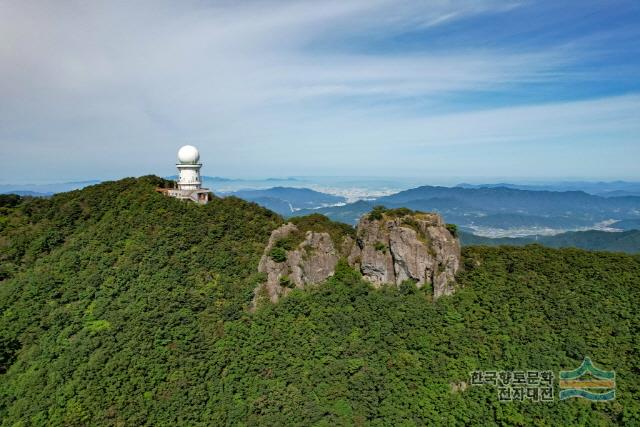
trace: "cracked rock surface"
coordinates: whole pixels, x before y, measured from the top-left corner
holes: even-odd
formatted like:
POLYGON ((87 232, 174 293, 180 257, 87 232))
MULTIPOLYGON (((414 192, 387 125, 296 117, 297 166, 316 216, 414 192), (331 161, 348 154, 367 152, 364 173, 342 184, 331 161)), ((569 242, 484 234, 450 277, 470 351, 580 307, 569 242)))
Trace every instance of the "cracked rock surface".
POLYGON ((431 286, 434 299, 454 293, 455 276, 461 265, 460 242, 447 228, 439 214, 414 212, 401 215, 382 214, 374 218, 369 215, 363 216, 357 226, 355 240, 346 235, 339 243, 333 241, 329 232, 303 231, 290 222, 273 231, 259 264, 259 272, 266 274, 266 281, 255 290, 254 305, 260 297, 276 302, 294 288, 301 288, 322 282, 334 274, 336 264, 341 256, 346 257, 350 265, 360 271, 364 278, 377 287, 385 285, 399 285, 406 280, 413 280, 418 287, 431 286))

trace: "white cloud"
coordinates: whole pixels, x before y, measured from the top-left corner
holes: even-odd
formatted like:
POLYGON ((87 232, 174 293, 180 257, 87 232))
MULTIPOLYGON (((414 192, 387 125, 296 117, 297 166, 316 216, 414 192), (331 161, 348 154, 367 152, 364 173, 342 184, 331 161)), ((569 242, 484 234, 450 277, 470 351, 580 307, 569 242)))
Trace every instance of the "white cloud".
POLYGON ((489 52, 473 54, 466 52, 433 55, 423 54, 404 55, 307 52, 305 46, 316 41, 345 38, 357 31, 371 31, 379 36, 410 26, 420 26, 424 20, 439 20, 487 10, 494 2, 434 2, 427 7, 410 2, 369 1, 346 2, 255 3, 227 8, 217 7, 176 9, 173 3, 102 3, 98 2, 46 3, 4 3, 0 36, 8 47, 0 52, 0 70, 6 78, 0 85, 0 93, 6 99, 29 95, 38 99, 52 96, 83 100, 100 95, 108 99, 118 91, 131 91, 149 96, 159 104, 177 102, 211 108, 210 97, 222 97, 226 106, 242 108, 304 96, 345 96, 375 94, 404 95, 443 90, 460 90, 499 82, 508 83, 534 74, 559 60, 548 55, 505 55, 489 52), (161 91, 167 95, 153 99, 161 91))
MULTIPOLYGON (((635 97, 597 102, 590 113, 583 104, 531 107, 433 117, 433 108, 421 116, 404 100, 415 97, 438 107, 449 94, 504 89, 518 84, 563 79, 563 69, 577 59, 564 48, 517 52, 496 48, 472 52, 460 45, 447 52, 422 50, 413 52, 363 51, 349 46, 370 39, 372 43, 414 29, 432 28, 479 14, 501 13, 521 3, 492 0, 442 0, 427 2, 376 0, 349 1, 257 2, 124 2, 120 1, 0 2, 0 143, 0 149, 16 152, 34 165, 33 175, 78 178, 171 171, 165 168, 177 145, 189 141, 231 158, 212 161, 223 173, 239 175, 250 171, 267 174, 282 170, 277 158, 282 150, 294 151, 301 145, 318 147, 304 169, 322 172, 324 163, 340 164, 326 150, 339 147, 347 157, 373 151, 370 160, 375 165, 389 144, 464 144, 551 135, 581 136, 588 129, 606 129, 638 103, 635 97), (600 119, 608 101, 622 108, 600 119), (571 116, 561 120, 563 110, 571 116)), ((2 155, 0 180, 14 179, 22 170, 6 155, 2 155)))

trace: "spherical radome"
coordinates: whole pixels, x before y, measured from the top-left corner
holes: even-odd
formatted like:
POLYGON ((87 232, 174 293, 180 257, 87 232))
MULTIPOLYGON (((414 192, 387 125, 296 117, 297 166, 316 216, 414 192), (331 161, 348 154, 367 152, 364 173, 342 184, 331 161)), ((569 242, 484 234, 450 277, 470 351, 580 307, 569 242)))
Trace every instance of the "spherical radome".
POLYGON ((179 149, 178 154, 178 162, 185 164, 193 164, 199 162, 199 152, 197 148, 193 146, 189 145, 185 145, 179 149))

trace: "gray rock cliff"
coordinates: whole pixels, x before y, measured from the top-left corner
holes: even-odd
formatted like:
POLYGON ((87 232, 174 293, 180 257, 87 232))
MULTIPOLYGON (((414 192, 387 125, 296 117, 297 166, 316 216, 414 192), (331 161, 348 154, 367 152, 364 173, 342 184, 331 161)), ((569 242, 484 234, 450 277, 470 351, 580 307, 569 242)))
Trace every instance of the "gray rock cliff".
POLYGON ((308 285, 320 283, 333 274, 339 257, 329 233, 323 232, 307 231, 300 240, 300 231, 294 224, 288 223, 273 231, 271 235, 267 246, 261 258, 258 269, 260 273, 265 273, 267 277, 266 281, 256 292, 256 298, 265 297, 274 302, 286 294, 293 288, 302 288, 308 285), (286 249, 279 244, 287 239, 293 247, 286 249), (284 251, 286 255, 281 258, 277 256, 284 251), (280 252, 273 252, 277 248, 282 248, 280 252))
POLYGON ((376 219, 364 215, 357 227, 357 239, 349 258, 349 263, 361 271, 365 279, 377 286, 385 284, 399 284, 406 280, 414 280, 419 288, 425 285, 432 286, 434 299, 444 295, 451 295, 454 290, 455 275, 460 268, 460 242, 446 227, 440 215, 431 213, 411 213, 403 215, 383 215, 376 219))
POLYGON ((266 274, 266 281, 255 290, 254 297, 254 307, 261 298, 274 302, 294 288, 301 288, 322 282, 334 274, 336 264, 341 256, 346 257, 350 265, 360 271, 364 278, 377 287, 385 285, 399 285, 406 280, 413 280, 418 287, 428 286, 433 288, 433 299, 454 293, 455 276, 460 268, 460 244, 458 239, 452 234, 438 214, 398 210, 373 213, 362 217, 357 227, 355 240, 348 236, 341 236, 339 242, 334 242, 331 233, 311 230, 305 231, 290 222, 273 231, 259 264, 259 272, 266 274))

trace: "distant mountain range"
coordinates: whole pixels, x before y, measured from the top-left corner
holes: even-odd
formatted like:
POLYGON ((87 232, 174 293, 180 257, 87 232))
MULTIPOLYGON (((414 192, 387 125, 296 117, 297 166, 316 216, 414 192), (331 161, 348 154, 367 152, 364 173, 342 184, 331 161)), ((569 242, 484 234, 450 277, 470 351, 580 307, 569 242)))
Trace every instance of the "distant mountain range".
MULTIPOLYGON (((201 178, 204 182, 249 182, 249 183, 258 181, 271 182, 294 182, 299 180, 293 177, 277 178, 253 179, 229 178, 216 176, 212 176, 202 175, 201 178)), ((179 179, 177 175, 166 176, 167 179, 175 180, 179 179)))
POLYGON ((101 181, 95 180, 91 180, 87 181, 67 182, 62 183, 40 184, 0 184, 0 194, 17 194, 25 196, 37 196, 35 197, 49 196, 56 193, 71 191, 83 188, 87 186, 99 183, 101 181))
POLYGON ((50 192, 45 192, 47 193, 42 192, 17 190, 16 191, 12 191, 4 193, 0 193, 1 194, 15 194, 20 196, 31 197, 49 197, 56 193, 50 192))
MULTIPOLYGON (((236 191, 242 189, 266 189, 271 187, 280 186, 303 188, 311 188, 319 191, 328 192, 321 189, 358 189, 360 194, 364 191, 369 190, 371 194, 382 192, 389 194, 408 189, 414 188, 424 183, 425 179, 409 178, 355 177, 351 176, 341 177, 325 177, 321 176, 311 177, 298 176, 294 177, 246 178, 234 178, 202 175, 204 186, 209 186, 215 191, 236 191)), ((505 188, 535 191, 583 191, 590 194, 608 197, 631 196, 640 196, 640 182, 620 181, 601 182, 585 181, 559 181, 553 182, 520 184, 504 182, 500 183, 478 184, 461 183, 455 187, 472 189, 504 187, 505 188)), ((0 184, 0 193, 8 193, 18 191, 29 191, 46 194, 72 190, 99 183, 102 180, 84 180, 70 182, 39 184, 0 184)), ((170 175, 167 179, 177 179, 177 175, 170 175)))
MULTIPOLYGON (((101 180, 87 180, 83 181, 77 181, 56 183, 40 184, 0 184, 0 194, 19 194, 19 195, 40 197, 79 189, 102 182, 101 180)), ((246 188, 257 187, 271 187, 277 185, 295 185, 299 180, 293 177, 257 179, 240 179, 215 176, 202 176, 203 183, 205 187, 209 187, 216 191, 222 187, 246 188)), ((177 180, 177 174, 165 177, 168 179, 177 180)))
POLYGON ((640 219, 632 219, 630 220, 622 220, 611 224, 611 227, 621 230, 640 230, 640 219))
POLYGON ((222 193, 218 193, 223 196, 234 196, 257 203, 284 216, 292 216, 296 211, 328 206, 346 202, 344 197, 332 195, 304 188, 278 187, 262 190, 244 190, 222 193))
POLYGON ((478 236, 468 233, 462 232, 460 235, 461 243, 465 246, 474 246, 478 245, 495 246, 503 245, 508 246, 522 246, 535 243, 550 247, 557 248, 573 247, 583 249, 617 252, 636 253, 640 253, 640 230, 631 230, 623 232, 609 232, 594 230, 574 232, 568 232, 552 236, 532 236, 517 238, 490 238, 478 236))
POLYGON ((355 225, 360 217, 371 210, 377 203, 373 201, 367 201, 361 200, 356 202, 343 205, 311 209, 303 209, 295 212, 292 216, 302 216, 315 213, 319 213, 324 215, 335 221, 341 222, 353 225, 355 225))
POLYGON ((439 204, 444 200, 452 207, 472 208, 489 213, 510 213, 515 212, 524 214, 545 216, 574 214, 607 215, 612 211, 634 212, 640 216, 640 197, 630 196, 608 198, 597 196, 581 191, 542 191, 522 190, 503 187, 484 187, 475 189, 456 187, 441 187, 424 186, 377 199, 381 204, 401 204, 410 205, 425 204, 430 205, 432 200, 439 204))
MULTIPOLYGON (((509 184, 461 184, 455 187, 423 186, 393 193, 381 192, 377 194, 390 194, 379 197, 370 197, 379 189, 371 188, 369 192, 357 187, 357 181, 348 181, 355 186, 351 192, 341 187, 326 187, 331 189, 322 191, 301 187, 310 184, 310 180, 294 178, 270 178, 253 181, 212 176, 203 176, 205 185, 221 196, 235 196, 255 202, 284 216, 298 216, 314 213, 321 213, 336 221, 355 224, 361 215, 369 211, 376 205, 383 205, 389 208, 405 207, 416 210, 440 212, 448 222, 457 224, 464 231, 488 237, 523 237, 531 235, 551 235, 571 231, 594 229, 608 231, 640 229, 640 195, 640 183, 619 181, 611 182, 563 182, 536 185, 509 184)), ((0 185, 0 193, 14 193, 31 196, 48 196, 57 192, 68 191, 95 184, 99 181, 83 181, 57 184, 33 185, 0 185)))
POLYGON ((373 200, 311 210, 296 211, 293 215, 302 215, 314 212, 322 213, 334 220, 354 224, 361 215, 367 212, 375 205, 383 205, 389 208, 405 207, 416 210, 440 212, 448 222, 456 223, 464 230, 493 237, 534 235, 535 234, 556 234, 568 230, 595 229, 612 230, 617 227, 613 224, 620 224, 620 230, 635 226, 633 221, 640 221, 640 197, 633 196, 615 197, 598 196, 579 191, 568 191, 562 192, 521 190, 503 187, 477 188, 423 186, 373 200))
POLYGON ((463 183, 456 186, 457 187, 470 189, 491 188, 501 187, 515 189, 537 191, 583 191, 590 194, 608 197, 631 196, 640 196, 640 182, 615 181, 609 182, 600 182, 579 181, 575 182, 557 182, 545 184, 535 184, 531 185, 523 184, 497 183, 499 184, 471 184, 463 183))

